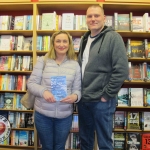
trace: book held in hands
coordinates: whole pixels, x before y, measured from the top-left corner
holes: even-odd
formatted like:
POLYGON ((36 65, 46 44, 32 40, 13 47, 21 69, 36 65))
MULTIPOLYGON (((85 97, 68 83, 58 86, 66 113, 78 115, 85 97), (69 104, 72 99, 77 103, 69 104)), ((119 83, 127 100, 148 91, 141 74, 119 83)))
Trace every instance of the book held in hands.
POLYGON ((51 92, 54 96, 57 102, 58 101, 59 101, 67 96, 67 87, 66 76, 52 76, 51 78, 50 76, 51 84, 51 92))

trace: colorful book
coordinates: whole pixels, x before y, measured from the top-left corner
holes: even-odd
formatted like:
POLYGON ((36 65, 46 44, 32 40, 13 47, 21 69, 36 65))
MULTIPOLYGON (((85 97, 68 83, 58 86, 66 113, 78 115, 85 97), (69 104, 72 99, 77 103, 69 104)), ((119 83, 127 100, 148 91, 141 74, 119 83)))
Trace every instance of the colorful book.
POLYGON ((51 84, 51 92, 54 96, 57 102, 58 101, 59 101, 67 96, 67 87, 66 76, 52 76, 51 78, 50 76, 51 84))

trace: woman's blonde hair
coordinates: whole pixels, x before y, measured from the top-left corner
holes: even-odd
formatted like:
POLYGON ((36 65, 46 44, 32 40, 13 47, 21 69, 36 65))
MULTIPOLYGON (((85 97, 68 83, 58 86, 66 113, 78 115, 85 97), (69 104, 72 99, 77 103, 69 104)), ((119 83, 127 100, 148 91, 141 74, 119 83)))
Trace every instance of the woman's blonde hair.
POLYGON ((56 32, 52 35, 50 43, 50 50, 47 55, 49 57, 47 58, 54 59, 55 61, 56 57, 56 53, 54 47, 54 41, 56 36, 60 34, 66 34, 68 36, 69 42, 69 48, 67 52, 67 58, 69 59, 76 60, 76 56, 75 51, 73 47, 72 38, 68 32, 63 30, 56 32))

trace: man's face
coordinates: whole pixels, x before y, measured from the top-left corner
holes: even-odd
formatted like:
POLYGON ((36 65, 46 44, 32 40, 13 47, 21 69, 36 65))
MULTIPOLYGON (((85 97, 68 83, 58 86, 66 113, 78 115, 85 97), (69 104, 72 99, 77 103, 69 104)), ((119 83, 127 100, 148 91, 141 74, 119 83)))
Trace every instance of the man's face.
POLYGON ((88 9, 86 15, 86 21, 88 28, 92 31, 90 32, 94 32, 98 31, 97 32, 101 31, 101 30, 104 26, 105 20, 105 16, 102 10, 100 9, 102 8, 96 7, 91 7, 89 8, 88 9))

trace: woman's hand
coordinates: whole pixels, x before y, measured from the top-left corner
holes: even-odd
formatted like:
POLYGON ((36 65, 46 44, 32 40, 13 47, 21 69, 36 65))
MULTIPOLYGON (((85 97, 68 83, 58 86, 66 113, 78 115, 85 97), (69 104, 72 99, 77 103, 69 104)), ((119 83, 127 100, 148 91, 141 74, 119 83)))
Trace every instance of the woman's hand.
POLYGON ((61 102, 68 103, 74 103, 78 98, 77 94, 72 94, 68 96, 61 100, 61 102))
POLYGON ((57 101, 55 99, 53 95, 53 94, 48 91, 44 91, 43 96, 46 101, 49 102, 53 103, 57 101))

